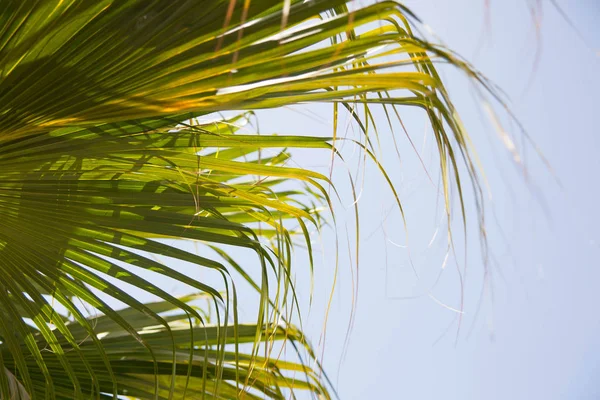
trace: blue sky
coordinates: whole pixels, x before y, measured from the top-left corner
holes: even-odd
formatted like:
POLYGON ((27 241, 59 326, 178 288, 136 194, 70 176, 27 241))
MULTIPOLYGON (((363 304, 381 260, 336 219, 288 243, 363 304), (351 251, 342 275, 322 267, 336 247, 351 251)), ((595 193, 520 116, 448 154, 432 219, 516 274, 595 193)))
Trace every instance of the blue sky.
MULTIPOLYGON (((416 279, 405 247, 406 239, 397 213, 386 214, 392 205, 392 198, 374 167, 368 167, 360 201, 361 213, 360 283, 355 325, 344 359, 340 362, 348 322, 351 285, 348 256, 341 256, 338 284, 330 312, 324 362, 344 399, 380 398, 443 399, 599 399, 600 317, 599 264, 600 252, 598 181, 600 141, 596 121, 599 103, 600 29, 595 25, 600 15, 600 2, 589 0, 557 2, 578 27, 576 32, 548 1, 541 1, 542 17, 537 34, 527 2, 520 0, 490 1, 487 21, 483 0, 425 1, 405 1, 449 47, 465 57, 508 94, 510 108, 552 166, 550 171, 514 123, 503 117, 503 123, 524 155, 527 179, 511 159, 465 78, 444 68, 444 76, 482 160, 493 196, 487 199, 487 224, 492 255, 486 278, 474 230, 470 231, 468 258, 450 256, 437 285, 433 286, 445 258, 444 231, 433 190, 407 143, 401 144, 402 163, 398 162, 390 137, 382 128, 382 157, 399 188, 408 218, 412 262, 420 277, 416 279), (456 266, 463 268, 467 262, 468 279, 461 290, 456 266), (465 297, 460 330, 456 313, 449 308, 460 308, 461 294, 465 297), (432 246, 427 246, 437 228, 441 230, 432 246)), ((304 322, 317 345, 323 313, 331 282, 333 235, 324 232, 322 262, 317 267, 317 292, 310 315, 304 322)), ((328 125, 285 111, 261 115, 261 129, 274 131, 327 133, 328 125)), ((422 156, 433 169, 433 148, 421 118, 408 114, 411 135, 416 143, 425 143, 422 156)), ((296 162, 306 167, 318 164, 314 158, 299 156, 296 162)), ((312 110, 327 120, 329 110, 314 106, 312 110)), ((469 212, 470 228, 476 228, 472 203, 469 212)), ((351 207, 337 213, 350 221, 351 207)), ((339 226, 338 237, 345 244, 345 228, 339 226)))

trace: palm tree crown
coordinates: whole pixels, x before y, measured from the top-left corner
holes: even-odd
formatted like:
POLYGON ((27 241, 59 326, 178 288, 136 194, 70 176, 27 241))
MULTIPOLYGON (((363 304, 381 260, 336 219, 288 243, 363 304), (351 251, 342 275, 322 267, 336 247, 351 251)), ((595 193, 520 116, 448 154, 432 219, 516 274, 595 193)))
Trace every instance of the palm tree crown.
MULTIPOLYGON (((467 138, 433 62, 451 63, 487 86, 486 82, 455 54, 412 33, 420 21, 402 4, 390 0, 350 10, 346 0, 97 0, 0 0, 0 398, 69 399, 92 398, 284 398, 302 389, 327 399, 333 394, 304 334, 290 322, 288 309, 296 307, 290 254, 297 243, 308 247, 308 263, 312 265, 311 230, 320 227, 331 202, 328 177, 308 169, 287 167, 290 149, 309 148, 336 153, 337 137, 251 134, 239 130, 255 110, 316 102, 333 103, 335 112, 347 110, 367 135, 369 107, 384 106, 391 119, 401 105, 420 108, 428 117, 436 139, 447 202, 452 179, 460 190, 459 163, 464 163, 471 178, 476 179, 467 138), (256 321, 238 321, 236 286, 244 282, 255 289, 259 300, 256 321), (135 272, 141 269, 181 282, 194 289, 194 295, 174 297, 158 282, 135 272), (232 246, 251 250, 262 267, 258 279, 229 255, 232 246), (213 286, 172 266, 180 262, 220 275, 223 286, 213 286), (286 342, 298 350, 299 362, 284 361, 272 347, 275 342, 286 342), (171 239, 189 239, 211 250, 212 257, 181 249, 171 239), (142 303, 124 287, 134 287, 158 297, 157 302, 142 303), (210 122, 199 122, 199 117, 238 109, 235 115, 210 122), (276 148, 277 156, 264 158, 259 151, 276 148), (110 301, 118 301, 126 307, 116 311, 110 301)), ((368 139, 356 142, 377 166, 376 152, 368 139)))

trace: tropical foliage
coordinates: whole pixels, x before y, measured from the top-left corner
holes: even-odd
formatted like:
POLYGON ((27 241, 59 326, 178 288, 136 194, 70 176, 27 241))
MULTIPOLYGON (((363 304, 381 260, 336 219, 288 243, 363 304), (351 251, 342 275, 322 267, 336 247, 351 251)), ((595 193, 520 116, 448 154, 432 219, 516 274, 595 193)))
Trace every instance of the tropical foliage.
POLYGON ((351 9, 345 0, 0 0, 0 398, 72 399, 129 396, 136 398, 286 398, 304 390, 326 399, 333 393, 305 337, 291 322, 290 310, 296 308, 291 253, 298 244, 308 248, 307 265, 312 265, 311 231, 320 228, 330 207, 330 179, 320 173, 287 165, 291 149, 305 148, 336 153, 337 135, 324 136, 259 135, 240 131, 253 115, 252 110, 315 102, 333 103, 335 122, 342 111, 350 113, 365 135, 356 142, 378 166, 367 128, 372 118, 368 107, 383 106, 390 119, 398 117, 402 106, 419 107, 428 117, 436 139, 447 202, 450 182, 456 182, 461 197, 458 164, 463 162, 472 178, 477 177, 469 155, 468 140, 433 63, 451 63, 482 82, 479 76, 451 52, 412 32, 420 21, 400 3, 388 1, 351 9), (256 290, 258 308, 254 321, 238 321, 236 287, 244 282, 256 290), (262 266, 258 279, 230 255, 230 248, 248 249, 262 266), (188 297, 175 297, 148 273, 182 282, 195 291, 188 297), (212 252, 212 257, 185 250, 174 239, 187 239, 212 252), (297 361, 284 361, 275 343, 281 342, 298 350, 297 361), (222 285, 209 284, 198 276, 204 270, 221 276, 222 285), (158 300, 147 305, 138 300, 132 288, 153 294, 158 300), (192 265, 199 274, 183 274, 178 265, 192 265), (239 110, 225 118, 213 118, 217 112, 239 110), (261 149, 277 149, 277 156, 264 157, 261 149))

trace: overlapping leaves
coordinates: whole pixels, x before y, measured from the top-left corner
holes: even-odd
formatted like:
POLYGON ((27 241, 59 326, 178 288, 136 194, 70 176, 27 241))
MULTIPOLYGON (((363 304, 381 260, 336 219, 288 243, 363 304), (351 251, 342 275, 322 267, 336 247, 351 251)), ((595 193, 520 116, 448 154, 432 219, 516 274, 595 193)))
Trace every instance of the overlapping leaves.
MULTIPOLYGON (((408 20, 415 18, 400 3, 383 2, 349 11, 344 0, 241 1, 45 0, 0 0, 0 372, 0 398, 23 392, 34 398, 80 398, 128 395, 140 398, 188 398, 285 397, 288 390, 305 389, 328 398, 318 370, 257 354, 260 345, 277 340, 294 340, 312 354, 301 334, 290 325, 281 310, 295 301, 291 267, 292 235, 297 232, 311 253, 309 230, 321 223, 313 203, 328 204, 327 178, 315 172, 286 166, 286 148, 335 149, 336 137, 241 134, 237 129, 250 114, 198 125, 195 118, 219 111, 271 108, 304 102, 331 102, 345 106, 368 134, 353 105, 415 106, 425 110, 435 133, 447 202, 451 175, 461 189, 455 147, 474 177, 465 134, 432 63, 437 59, 454 64, 480 80, 458 57, 413 35, 408 20), (134 272, 137 267, 182 282, 211 299, 219 313, 211 325, 195 307, 134 272), (255 288, 260 299, 256 321, 246 326, 238 323, 234 273, 255 288), (229 245, 253 251, 262 269, 259 282, 227 256, 229 245), (223 286, 219 289, 177 270, 180 261, 221 275, 223 286), (218 251, 213 259, 187 251, 159 239, 189 239, 218 251), (121 285, 131 285, 159 297, 162 303, 142 304, 121 285), (93 319, 81 309, 81 301, 105 316, 93 319), (129 308, 116 312, 107 302, 108 297, 123 303, 129 308), (264 147, 282 150, 269 158, 258 155, 264 147), (270 292, 269 277, 275 276, 281 290, 270 292), (246 354, 238 348, 243 341, 252 344, 246 354), (177 317, 162 315, 162 311, 178 309, 177 317), (293 233, 285 221, 292 221, 300 228, 293 233), (283 370, 303 372, 294 379, 283 370)), ((367 137, 363 150, 374 156, 367 137)))

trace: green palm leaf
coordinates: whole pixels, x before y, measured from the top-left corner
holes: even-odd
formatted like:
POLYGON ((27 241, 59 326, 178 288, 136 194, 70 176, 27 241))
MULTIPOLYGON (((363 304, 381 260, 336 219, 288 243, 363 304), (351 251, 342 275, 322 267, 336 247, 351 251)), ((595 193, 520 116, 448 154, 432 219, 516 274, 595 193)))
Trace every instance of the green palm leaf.
MULTIPOLYGON (((409 21, 418 22, 406 8, 396 2, 384 2, 349 11, 344 0, 241 1, 43 0, 1 0, 0 24, 0 328, 0 397, 69 398, 132 396, 136 398, 283 398, 299 388, 329 398, 322 373, 261 351, 276 341, 290 342, 314 357, 302 334, 290 324, 283 309, 296 306, 291 276, 291 253, 298 240, 307 245, 312 268, 311 231, 324 223, 316 205, 330 207, 328 178, 310 170, 287 167, 288 149, 310 148, 336 152, 336 137, 261 135, 240 132, 252 111, 208 123, 199 123, 196 118, 220 111, 271 108, 306 102, 329 102, 346 107, 367 134, 352 104, 419 107, 427 113, 436 136, 447 203, 451 175, 461 189, 458 171, 459 153, 473 179, 477 175, 470 158, 467 137, 432 62, 451 62, 485 85, 485 81, 456 56, 413 35, 409 21), (210 300, 217 319, 211 322, 203 311, 134 272, 137 267, 186 284, 210 300), (260 300, 256 321, 244 326, 238 322, 234 273, 256 289, 260 300), (260 282, 229 256, 229 246, 252 250, 261 266, 260 282), (225 291, 172 267, 178 261, 221 275, 225 291), (212 259, 179 248, 162 239, 188 239, 217 251, 212 259), (160 302, 145 305, 125 289, 127 284, 157 296, 160 302), (266 148, 278 149, 277 156, 264 158, 259 151, 266 148), (81 307, 81 301, 104 316, 94 318, 81 307), (127 308, 115 312, 108 299, 121 301, 127 308), (273 275, 279 283, 275 294, 268 280, 273 275)), ((363 150, 377 162, 368 136, 363 150)))
MULTIPOLYGON (((246 325, 225 328, 211 325, 202 326, 195 322, 190 329, 188 315, 175 308, 172 303, 164 301, 145 305, 154 312, 160 314, 175 310, 180 312, 166 316, 172 333, 161 326, 157 326, 152 318, 141 314, 131 307, 118 311, 154 350, 154 357, 124 329, 118 326, 112 318, 107 316, 88 318, 87 322, 92 325, 100 338, 100 343, 110 363, 112 372, 107 369, 91 337, 83 326, 75 324, 67 324, 69 331, 77 343, 77 353, 64 336, 58 342, 65 351, 66 357, 81 385, 82 391, 88 395, 98 390, 101 398, 109 398, 115 382, 121 394, 144 398, 153 397, 156 391, 154 379, 155 369, 158 363, 158 394, 160 399, 169 397, 173 366, 175 366, 175 385, 173 393, 179 398, 186 394, 193 398, 229 398, 241 395, 247 398, 283 398, 285 390, 306 389, 327 395, 315 373, 306 366, 268 357, 256 356, 233 351, 217 352, 214 347, 221 341, 221 336, 225 336, 228 344, 252 343, 257 329, 261 329, 275 340, 289 340, 310 351, 301 334, 292 325, 287 327, 246 325), (86 369, 89 365, 94 369, 94 377, 92 381, 86 369), (170 349, 175 346, 175 361, 170 349)), ((43 359, 54 380, 55 398, 72 398, 72 380, 62 375, 62 367, 49 352, 43 351, 43 359)), ((40 376, 42 372, 37 364, 31 359, 26 361, 32 376, 40 376)), ((33 335, 39 347, 46 347, 46 341, 39 332, 33 335)), ((6 362, 8 377, 15 378, 9 371, 15 368, 14 362, 6 362)), ((35 388, 35 394, 43 397, 44 391, 43 386, 35 388)), ((198 296, 189 296, 179 300, 188 302, 198 296)), ((17 380, 10 390, 16 390, 17 380)))

